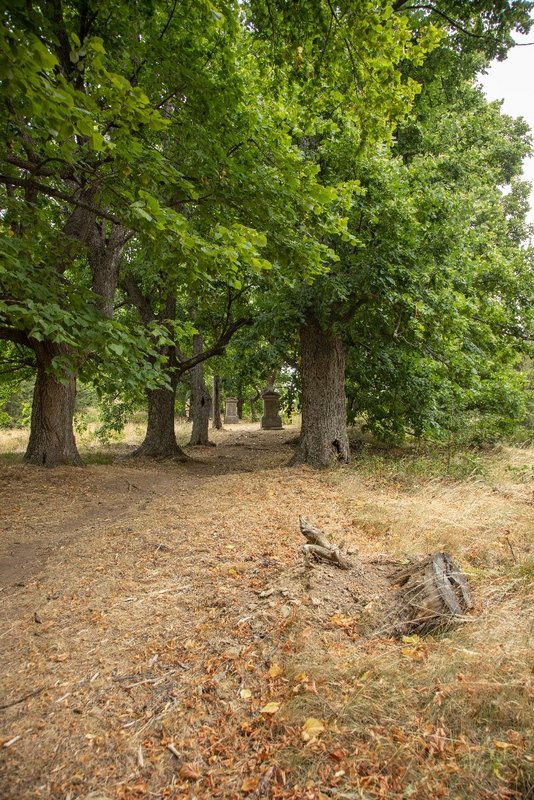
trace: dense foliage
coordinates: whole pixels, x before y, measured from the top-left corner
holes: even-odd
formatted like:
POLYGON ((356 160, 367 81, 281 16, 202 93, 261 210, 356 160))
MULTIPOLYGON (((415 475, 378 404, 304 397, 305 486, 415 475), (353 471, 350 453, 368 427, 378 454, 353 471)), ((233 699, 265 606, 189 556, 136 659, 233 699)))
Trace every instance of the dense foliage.
POLYGON ((0 401, 4 406, 19 380, 37 370, 29 459, 37 463, 78 462, 71 426, 77 377, 92 383, 111 409, 132 409, 147 392, 176 392, 178 379, 197 362, 215 356, 227 390, 249 400, 260 393, 269 375, 286 367, 288 407, 298 403, 298 329, 310 308, 327 336, 340 337, 346 347, 349 418, 362 420, 379 436, 442 435, 471 419, 482 437, 511 429, 522 413, 521 353, 529 336, 532 265, 521 164, 531 145, 526 125, 503 116, 475 87, 476 74, 493 56, 504 57, 514 30, 528 31, 532 3, 444 0, 439 5, 396 2, 263 2, 117 2, 55 1, 45 4, 15 3, 1 13, 0 68, 2 131, 0 138, 0 357, 3 363, 0 401), (52 454, 47 429, 68 430, 59 448, 52 454), (191 337, 198 329, 204 336, 204 353, 194 356, 191 337), (221 355, 238 330, 233 359, 221 355))

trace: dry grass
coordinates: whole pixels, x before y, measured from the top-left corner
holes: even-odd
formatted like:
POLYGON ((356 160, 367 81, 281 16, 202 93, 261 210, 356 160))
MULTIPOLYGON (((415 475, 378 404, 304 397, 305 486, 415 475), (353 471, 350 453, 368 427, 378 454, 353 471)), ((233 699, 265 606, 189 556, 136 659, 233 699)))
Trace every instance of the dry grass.
MULTIPOLYGON (((100 421, 96 412, 91 409, 76 418, 75 429, 77 445, 84 462, 89 463, 111 463, 114 457, 125 454, 142 442, 146 429, 146 420, 144 414, 138 414, 134 420, 127 423, 121 433, 109 433, 107 442, 103 443, 98 437, 97 433, 100 426, 100 421)), ((21 462, 28 442, 29 432, 28 428, 15 428, 11 429, 0 429, 0 463, 8 464, 21 462)), ((191 424, 185 420, 177 419, 175 429, 178 442, 181 446, 187 445, 191 432, 191 424)))
MULTIPOLYGON (((325 474, 286 466, 291 450, 284 443, 291 431, 263 435, 247 424, 214 435, 220 446, 196 451, 197 460, 189 465, 105 463, 141 439, 137 421, 120 441, 102 449, 89 439, 81 447, 96 460, 87 470, 42 471, 12 463, 0 472, 5 491, 1 508, 8 521, 3 541, 11 547, 43 542, 23 587, 5 586, 0 639, 4 652, 1 704, 42 686, 43 692, 0 712, 0 782, 5 800, 45 798, 89 800, 93 793, 104 800, 245 798, 429 800, 436 797, 476 800, 534 799, 533 676, 534 598, 532 450, 507 448, 487 453, 456 454, 454 463, 439 453, 365 453, 352 467, 325 474), (444 549, 469 573, 476 607, 462 625, 434 636, 394 640, 381 613, 386 574, 373 562, 444 549), (300 564, 297 518, 300 512, 360 554, 360 568, 348 573, 316 567, 309 588, 300 564), (304 741, 303 725, 313 717, 325 728, 304 741), (267 703, 279 704, 272 714, 262 711, 267 703)), ((15 433, 1 448, 25 446, 15 433)))
POLYGON ((328 724, 320 746, 306 755, 301 748, 286 748, 282 760, 308 779, 312 773, 319 782, 332 773, 331 756, 338 747, 344 773, 338 775, 337 789, 329 796, 402 798, 406 797, 503 798, 534 799, 534 558, 534 495, 531 481, 532 451, 507 448, 478 457, 477 477, 452 479, 433 457, 372 458, 359 462, 349 471, 334 472, 329 481, 341 494, 359 540, 361 556, 381 553, 401 558, 445 549, 457 559, 469 576, 476 598, 476 609, 461 627, 435 637, 411 637, 400 643, 375 635, 336 654, 322 646, 320 638, 303 649, 287 668, 308 673, 320 687, 318 697, 299 696, 288 703, 289 718, 300 724, 309 716, 317 716, 328 724))

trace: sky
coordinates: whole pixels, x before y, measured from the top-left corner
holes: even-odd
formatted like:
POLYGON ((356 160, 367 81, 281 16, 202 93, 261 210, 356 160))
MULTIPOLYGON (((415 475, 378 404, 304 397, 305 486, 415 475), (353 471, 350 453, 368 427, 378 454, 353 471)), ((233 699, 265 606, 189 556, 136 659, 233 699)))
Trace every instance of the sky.
MULTIPOLYGON (((533 47, 515 47, 509 51, 508 58, 502 62, 493 62, 487 74, 478 76, 489 100, 503 100, 502 111, 515 117, 519 116, 523 117, 534 132, 534 28, 528 36, 520 35, 515 36, 517 43, 533 42, 533 47)), ((534 156, 524 162, 524 176, 534 184, 534 156)), ((534 223, 534 188, 531 199, 530 221, 534 223)))

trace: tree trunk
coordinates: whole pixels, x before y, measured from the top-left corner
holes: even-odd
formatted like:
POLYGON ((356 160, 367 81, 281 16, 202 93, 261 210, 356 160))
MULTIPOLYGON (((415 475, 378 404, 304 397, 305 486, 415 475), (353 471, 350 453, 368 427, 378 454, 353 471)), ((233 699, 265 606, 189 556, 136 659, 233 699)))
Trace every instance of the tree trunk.
POLYGON ((213 379, 213 428, 218 430, 222 429, 221 402, 221 379, 219 375, 215 375, 213 379))
POLYGON ((326 468, 335 460, 347 463, 350 461, 350 450, 347 431, 346 416, 346 403, 344 382, 345 376, 345 357, 343 344, 339 338, 325 333, 315 317, 309 315, 300 332, 302 393, 302 424, 299 445, 291 464, 305 463, 316 468, 326 468))
POLYGON ((144 442, 131 454, 135 457, 144 457, 158 459, 174 459, 182 462, 189 459, 177 442, 175 432, 175 407, 176 391, 179 379, 175 349, 173 346, 164 346, 161 351, 166 360, 166 367, 171 388, 167 389, 163 387, 147 391, 148 409, 147 427, 144 442))
POLYGON ((261 398, 261 392, 258 391, 250 400, 251 416, 251 421, 255 423, 258 419, 258 416, 256 408, 256 404, 261 398))
POLYGON ((175 433, 174 420, 174 414, 176 387, 176 383, 174 380, 172 389, 160 388, 148 391, 148 415, 146 435, 142 444, 133 452, 132 456, 162 459, 188 460, 186 455, 177 442, 175 433))
POLYGON ((30 438, 24 458, 26 462, 40 466, 53 467, 61 465, 70 465, 81 466, 82 462, 76 446, 73 426, 76 392, 76 374, 64 369, 61 383, 51 370, 52 358, 68 354, 65 348, 52 343, 36 343, 34 348, 38 365, 33 397, 30 438))
MULTIPOLYGON (((204 372, 202 361, 191 369, 191 383, 192 387, 191 406, 193 426, 189 445, 193 446, 200 445, 206 446, 211 444, 209 441, 209 417, 212 400, 204 380, 204 372)), ((193 356, 203 352, 203 338, 202 334, 195 334, 193 338, 193 356)))
MULTIPOLYGON (((81 465, 81 459, 76 446, 73 426, 76 392, 76 372, 64 368, 61 383, 51 370, 52 360, 56 357, 70 355, 69 349, 51 342, 41 342, 32 341, 31 345, 35 352, 38 366, 33 398, 30 437, 24 459, 29 463, 50 467, 62 464, 81 465)), ((65 235, 85 243, 92 274, 92 288, 98 296, 99 307, 105 317, 112 317, 113 301, 117 284, 120 257, 126 237, 125 230, 114 224, 109 232, 104 224, 98 226, 94 213, 78 207, 72 213, 64 227, 65 235)), ((63 258, 58 260, 58 271, 62 274, 72 261, 72 248, 66 242, 63 258)))
POLYGON ((242 397, 238 397, 236 406, 237 408, 237 414, 239 419, 242 420, 243 418, 243 410, 244 400, 242 397))

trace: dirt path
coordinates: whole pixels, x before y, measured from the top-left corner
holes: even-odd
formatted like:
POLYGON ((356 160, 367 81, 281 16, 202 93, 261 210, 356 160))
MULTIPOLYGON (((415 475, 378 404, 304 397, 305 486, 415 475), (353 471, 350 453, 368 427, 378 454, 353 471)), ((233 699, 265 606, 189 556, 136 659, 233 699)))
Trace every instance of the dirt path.
MULTIPOLYGON (((90 791, 102 791, 104 797, 138 797, 150 789, 161 797, 162 787, 190 780, 183 765, 199 761, 223 720, 233 713, 236 720, 248 719, 250 702, 240 694, 248 673, 253 684, 259 671, 267 669, 285 644, 295 610, 302 602, 290 587, 278 586, 275 594, 261 598, 260 593, 300 572, 298 514, 305 513, 334 533, 351 528, 333 491, 319 473, 286 467, 292 450, 285 442, 292 432, 263 432, 245 424, 235 431, 217 434, 218 448, 195 448, 193 464, 123 463, 47 472, 17 465, 1 471, 3 534, 1 570, 3 672, 0 702, 3 775, 0 793, 3 798, 86 797, 90 791), (165 747, 166 740, 182 743, 179 758, 165 747), (199 737, 184 745, 187 729, 199 737), (213 733, 199 733, 210 722, 213 733)), ((199 796, 233 796, 248 768, 246 758, 215 786, 204 787, 199 796)), ((331 613, 339 604, 337 595, 323 612, 331 613)))
POLYGON ((190 464, 118 461, 111 465, 48 471, 17 465, 0 468, 0 797, 4 800, 201 800, 245 798, 283 800, 327 800, 332 797, 404 798, 455 797, 465 800, 531 797, 529 739, 532 691, 528 568, 513 560, 529 558, 533 492, 522 477, 528 453, 500 483, 423 479, 414 485, 366 478, 363 467, 323 473, 288 466, 296 431, 264 432, 244 423, 213 435, 217 448, 194 448, 190 464), (402 643, 390 636, 383 604, 391 562, 382 553, 420 553, 446 548, 481 576, 485 567, 493 570, 475 612, 477 622, 443 640, 402 643), (318 564, 312 571, 303 569, 298 517, 302 513, 350 550, 361 550, 349 572, 318 564), (495 773, 495 742, 508 761, 495 773), (499 716, 489 721, 484 710, 498 704, 499 716))

